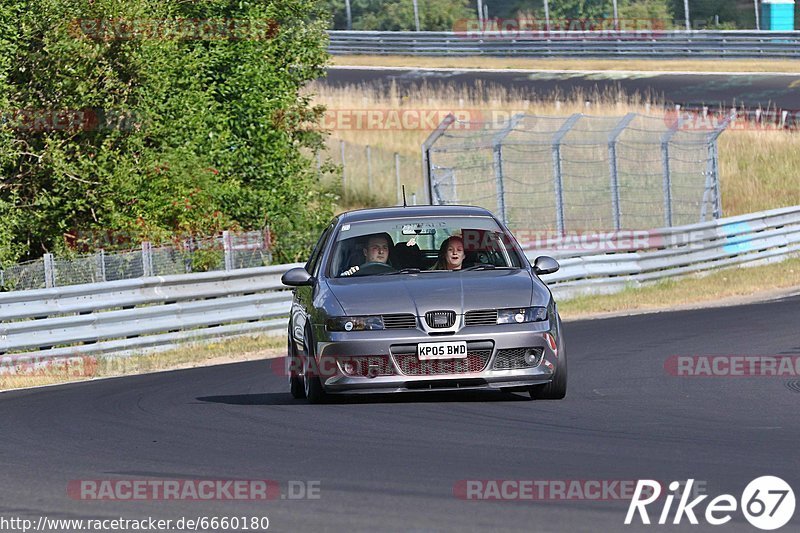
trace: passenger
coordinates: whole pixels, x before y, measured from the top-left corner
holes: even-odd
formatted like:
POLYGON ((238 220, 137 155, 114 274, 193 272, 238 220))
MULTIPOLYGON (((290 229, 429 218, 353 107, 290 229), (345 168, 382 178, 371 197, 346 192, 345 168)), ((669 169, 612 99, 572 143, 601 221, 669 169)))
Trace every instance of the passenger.
POLYGON ((451 236, 443 242, 440 248, 437 262, 432 269, 435 270, 460 270, 465 257, 464 247, 464 243, 462 238, 458 236, 451 236))
POLYGON ((341 276, 350 276, 361 269, 372 264, 387 264, 389 259, 389 252, 391 244, 391 239, 388 234, 383 233, 370 236, 363 251, 366 261, 360 266, 354 266, 341 273, 341 276))

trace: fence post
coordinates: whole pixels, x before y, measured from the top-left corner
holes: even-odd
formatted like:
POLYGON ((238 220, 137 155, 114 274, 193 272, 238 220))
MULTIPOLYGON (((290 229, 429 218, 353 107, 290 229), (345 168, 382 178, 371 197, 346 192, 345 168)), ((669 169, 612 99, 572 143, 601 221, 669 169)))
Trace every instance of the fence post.
POLYGON ((225 270, 228 271, 233 270, 233 253, 232 238, 230 232, 226 230, 227 231, 223 231, 222 236, 224 255, 224 262, 225 270))
POLYGON ((430 159, 430 152, 433 146, 437 141, 456 120, 454 115, 450 112, 422 144, 422 158, 424 185, 426 190, 428 204, 433 205, 432 163, 430 159))
MULTIPOLYGON (((620 198, 616 148, 618 138, 624 130, 637 115, 634 113, 629 113, 616 125, 614 129, 609 135, 608 147, 610 176, 611 182, 612 204, 613 216, 615 231, 621 231, 621 205, 620 198)), ((615 25, 619 22, 615 20, 615 25)))
POLYGON ((662 135, 661 142, 662 159, 663 183, 664 222, 666 227, 671 227, 673 224, 672 188, 671 177, 669 143, 677 131, 679 124, 677 121, 674 125, 662 135))
POLYGON ((347 191, 346 168, 345 143, 343 140, 340 140, 340 148, 342 168, 342 185, 343 197, 347 197, 347 191))
MULTIPOLYGON (((503 141, 506 137, 516 126, 525 114, 516 114, 510 118, 508 123, 503 129, 493 136, 492 144, 493 148, 494 171, 496 182, 497 206, 499 216, 504 223, 508 225, 508 219, 505 198, 503 166, 502 145, 503 141)), ((455 186, 455 177, 452 178, 455 186)))
POLYGON ((371 150, 370 145, 367 145, 366 148, 367 170, 368 176, 368 194, 372 196, 372 189, 373 191, 372 182, 372 171, 371 150))
POLYGON ((45 283, 45 288, 51 288, 55 287, 55 267, 52 253, 45 253, 43 256, 44 271, 45 283))
POLYGON ((104 249, 100 249, 96 255, 97 265, 97 276, 100 281, 103 282, 107 281, 106 275, 105 260, 105 256, 104 249))
POLYGON ((143 277, 149 277, 153 276, 153 267, 152 246, 149 241, 142 241, 142 257, 143 273, 143 277))
POLYGON ((403 202, 401 187, 400 168, 400 157, 399 153, 394 152, 395 172, 396 182, 397 200, 397 204, 402 206, 403 202))
POLYGON ((563 186, 561 148, 562 140, 574 125, 583 115, 579 113, 570 116, 564 123, 554 136, 552 143, 552 153, 556 207, 556 214, 557 230, 561 236, 566 234, 564 209, 563 186))
POLYGON ((712 183, 712 189, 714 193, 713 204, 713 218, 718 219, 722 217, 721 189, 719 175, 718 138, 735 118, 735 109, 731 114, 717 126, 708 139, 709 147, 709 171, 711 175, 712 183))

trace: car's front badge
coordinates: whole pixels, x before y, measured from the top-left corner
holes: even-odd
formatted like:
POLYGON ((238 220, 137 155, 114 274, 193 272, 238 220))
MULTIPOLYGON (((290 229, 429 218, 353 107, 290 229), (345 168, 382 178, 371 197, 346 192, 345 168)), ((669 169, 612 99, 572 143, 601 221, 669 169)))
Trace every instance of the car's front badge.
POLYGON ((350 331, 353 329, 353 322, 349 321, 344 324, 344 329, 349 332, 350 331))

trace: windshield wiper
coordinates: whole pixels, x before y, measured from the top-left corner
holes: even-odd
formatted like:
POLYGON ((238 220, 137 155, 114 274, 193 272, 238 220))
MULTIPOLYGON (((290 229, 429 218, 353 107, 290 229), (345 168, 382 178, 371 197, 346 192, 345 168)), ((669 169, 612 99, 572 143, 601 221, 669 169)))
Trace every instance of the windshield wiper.
POLYGON ((392 272, 388 272, 380 275, 387 275, 408 274, 416 274, 421 272, 422 271, 418 268, 403 268, 403 269, 396 271, 392 272))
POLYGON ((503 266, 498 266, 491 264, 478 264, 470 267, 464 268, 460 271, 471 271, 484 270, 505 269, 512 269, 515 267, 503 266))

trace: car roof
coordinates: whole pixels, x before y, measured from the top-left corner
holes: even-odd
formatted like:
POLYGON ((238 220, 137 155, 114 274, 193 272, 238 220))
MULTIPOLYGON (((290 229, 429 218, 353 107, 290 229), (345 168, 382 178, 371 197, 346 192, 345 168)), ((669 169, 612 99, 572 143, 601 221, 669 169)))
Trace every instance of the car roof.
POLYGON ((374 220, 394 218, 410 218, 432 216, 484 216, 493 217, 493 214, 485 208, 474 206, 450 205, 420 205, 418 206, 376 208, 355 210, 343 213, 339 216, 341 222, 354 222, 374 220))

